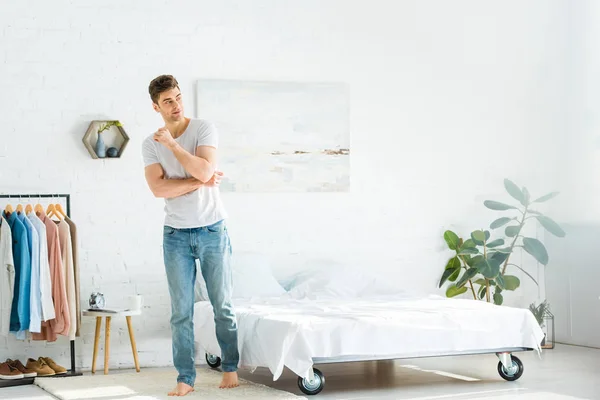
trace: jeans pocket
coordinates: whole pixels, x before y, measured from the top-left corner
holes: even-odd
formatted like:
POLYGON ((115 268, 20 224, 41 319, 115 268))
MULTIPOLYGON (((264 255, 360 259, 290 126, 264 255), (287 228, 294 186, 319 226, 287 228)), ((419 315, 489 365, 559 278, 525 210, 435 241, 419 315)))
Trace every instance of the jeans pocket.
POLYGON ((224 221, 220 221, 216 223, 208 226, 206 228, 209 232, 216 233, 221 233, 225 231, 226 229, 226 227, 224 221))
POLYGON ((164 226, 163 233, 164 235, 168 236, 173 235, 176 231, 176 229, 169 226, 164 226))

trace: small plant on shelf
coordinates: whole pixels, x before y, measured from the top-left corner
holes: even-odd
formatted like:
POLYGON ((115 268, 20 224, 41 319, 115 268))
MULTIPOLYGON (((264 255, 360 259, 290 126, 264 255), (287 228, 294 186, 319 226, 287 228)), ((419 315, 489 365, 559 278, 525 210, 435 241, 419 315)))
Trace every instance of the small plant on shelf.
POLYGON ((455 282, 446 289, 446 297, 454 297, 470 290, 475 300, 482 299, 500 306, 504 300, 502 292, 506 290, 515 291, 520 285, 519 277, 508 274, 510 268, 519 269, 538 285, 537 281, 525 269, 511 261, 511 256, 516 249, 522 248, 538 262, 544 266, 548 264, 549 258, 546 248, 540 240, 521 235, 523 228, 529 220, 535 219, 549 232, 558 237, 564 237, 565 233, 561 227, 550 218, 531 208, 535 203, 543 203, 557 196, 558 192, 549 193, 532 201, 529 192, 525 187, 520 188, 510 180, 504 179, 504 186, 509 195, 521 204, 516 206, 490 200, 484 201, 484 205, 491 210, 515 212, 516 216, 507 216, 496 219, 490 225, 490 229, 495 230, 507 225, 503 232, 507 239, 500 237, 490 241, 491 233, 487 230, 476 230, 471 233, 469 238, 465 240, 449 229, 444 234, 444 238, 450 250, 455 252, 454 256, 448 260, 439 283, 440 289, 446 281, 455 282))
POLYGON ((123 125, 118 121, 106 121, 104 124, 99 127, 97 133, 99 134, 106 130, 110 129, 110 127, 115 126, 121 127, 123 125))
POLYGON ((103 124, 101 124, 97 131, 98 135, 95 150, 96 153, 99 158, 105 158, 108 152, 109 157, 116 157, 117 149, 110 147, 107 152, 105 141, 102 137, 101 133, 109 129, 113 126, 121 127, 123 125, 119 121, 116 120, 112 121, 107 121, 103 124))
POLYGON ((121 122, 117 120, 92 120, 82 140, 90 155, 95 159, 104 159, 105 157, 114 158, 120 158, 126 146, 129 141, 129 137, 125 131, 121 122), (112 132, 108 132, 112 129, 112 132))

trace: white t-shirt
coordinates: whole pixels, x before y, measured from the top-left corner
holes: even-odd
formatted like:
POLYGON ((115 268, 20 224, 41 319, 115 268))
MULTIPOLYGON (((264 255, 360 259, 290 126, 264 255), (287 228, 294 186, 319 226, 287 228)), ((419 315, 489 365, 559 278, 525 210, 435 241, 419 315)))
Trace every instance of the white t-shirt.
MULTIPOLYGON (((198 189, 178 197, 165 199, 165 225, 175 228, 193 228, 207 226, 227 218, 227 214, 221 201, 218 186, 203 186, 198 189)), ((142 152, 145 166, 160 162, 163 169, 165 179, 181 179, 193 177, 184 168, 171 151, 163 145, 153 140, 153 134, 144 139, 142 152)), ((218 133, 214 125, 202 119, 191 119, 187 128, 175 141, 184 149, 194 155, 198 146, 210 146, 218 148, 218 133)))

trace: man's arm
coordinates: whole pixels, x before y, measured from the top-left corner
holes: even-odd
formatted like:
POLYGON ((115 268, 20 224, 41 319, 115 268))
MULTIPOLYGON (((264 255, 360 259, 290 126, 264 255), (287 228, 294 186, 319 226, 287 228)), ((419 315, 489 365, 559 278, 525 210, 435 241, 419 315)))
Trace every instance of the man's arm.
POLYGON ((217 153, 216 147, 204 145, 196 147, 195 154, 191 154, 179 145, 174 139, 170 132, 165 126, 158 129, 154 135, 153 139, 168 148, 182 165, 187 172, 195 178, 204 183, 208 182, 213 176, 215 172, 217 153))
POLYGON ((187 172, 195 178, 204 183, 208 182, 211 179, 215 172, 216 162, 216 150, 214 147, 206 146, 197 146, 195 155, 191 154, 184 149, 176 142, 170 149, 187 172))
POLYGON ((204 184, 195 178, 179 179, 164 179, 164 172, 160 164, 156 163, 145 167, 145 176, 149 187, 155 197, 162 198, 171 198, 180 196, 198 189, 198 188, 204 184))

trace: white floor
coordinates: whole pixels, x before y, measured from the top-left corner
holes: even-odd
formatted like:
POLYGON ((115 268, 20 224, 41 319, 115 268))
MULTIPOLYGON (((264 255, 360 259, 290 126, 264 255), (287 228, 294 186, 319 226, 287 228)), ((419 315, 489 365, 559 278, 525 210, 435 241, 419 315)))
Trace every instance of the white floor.
MULTIPOLYGON (((325 374, 326 381, 325 390, 309 399, 344 399, 447 400, 464 399, 473 400, 488 399, 499 400, 518 399, 563 400, 600 399, 600 350, 570 346, 558 345, 554 350, 545 350, 540 359, 534 352, 517 354, 524 364, 525 372, 517 382, 505 382, 497 373, 497 358, 491 355, 376 362, 321 365, 317 367, 325 374)), ((288 371, 276 382, 272 382, 272 376, 266 369, 259 369, 253 373, 241 372, 243 378, 301 395, 296 382, 298 378, 288 371)), ((0 399, 55 400, 35 386, 0 389, 0 399)))
POLYGON ((33 385, 28 385, 26 386, 17 386, 5 388, 0 388, 0 399, 21 400, 55 400, 56 398, 48 394, 43 390, 33 385))

